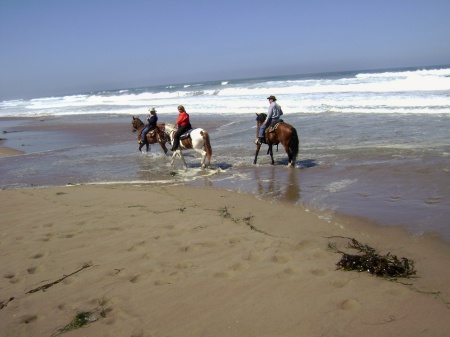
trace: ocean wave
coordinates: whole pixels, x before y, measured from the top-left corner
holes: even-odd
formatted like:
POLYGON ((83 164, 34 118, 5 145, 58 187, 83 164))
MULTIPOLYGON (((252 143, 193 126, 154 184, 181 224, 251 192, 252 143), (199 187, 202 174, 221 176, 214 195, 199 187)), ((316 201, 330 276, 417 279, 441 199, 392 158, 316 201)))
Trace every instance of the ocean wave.
POLYGON ((176 113, 176 106, 183 103, 191 113, 220 113, 227 114, 263 112, 267 110, 267 95, 276 95, 285 113, 318 113, 322 112, 349 113, 450 113, 450 67, 438 69, 430 69, 369 72, 346 72, 339 74, 317 74, 313 76, 284 76, 261 79, 235 80, 159 86, 143 88, 125 88, 120 90, 92 92, 88 94, 81 94, 35 98, 28 100, 14 100, 0 102, 0 116, 25 116, 117 113, 115 114, 144 114, 149 106, 153 106, 161 113, 176 113))

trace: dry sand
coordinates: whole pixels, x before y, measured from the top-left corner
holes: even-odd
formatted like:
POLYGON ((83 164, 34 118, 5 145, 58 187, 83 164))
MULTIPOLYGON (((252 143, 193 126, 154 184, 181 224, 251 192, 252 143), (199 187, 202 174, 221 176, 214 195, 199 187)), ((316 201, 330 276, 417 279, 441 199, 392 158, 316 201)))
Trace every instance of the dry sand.
POLYGON ((0 259, 2 274, 0 285, 0 336, 56 336, 80 312, 90 312, 91 322, 84 327, 67 332, 62 336, 132 336, 136 337, 167 336, 426 336, 450 336, 450 245, 432 237, 413 237, 399 228, 370 226, 351 218, 341 218, 330 222, 297 206, 261 201, 252 196, 209 188, 106 185, 84 185, 67 187, 0 190, 1 220, 0 259), (415 260, 418 278, 393 282, 364 273, 335 270, 341 255, 328 247, 330 243, 345 251, 349 239, 330 236, 350 237, 375 248, 382 254, 390 253, 415 260))

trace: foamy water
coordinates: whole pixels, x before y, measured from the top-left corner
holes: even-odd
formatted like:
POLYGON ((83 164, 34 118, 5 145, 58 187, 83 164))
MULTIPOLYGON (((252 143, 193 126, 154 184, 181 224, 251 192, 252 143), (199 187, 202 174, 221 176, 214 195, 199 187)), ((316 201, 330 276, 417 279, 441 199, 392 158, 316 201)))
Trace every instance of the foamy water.
POLYGON ((450 67, 437 67, 428 69, 404 69, 366 72, 360 71, 303 75, 282 76, 269 78, 213 81, 201 83, 170 85, 139 88, 125 88, 113 91, 103 91, 63 96, 7 101, 0 102, 0 117, 9 116, 39 116, 85 114, 107 114, 136 115, 145 113, 150 106, 154 107, 161 113, 174 113, 178 104, 185 104, 191 112, 206 114, 214 113, 225 114, 235 114, 252 113, 268 107, 265 98, 271 94, 276 95, 285 112, 292 113, 320 113, 324 112, 359 113, 450 113, 450 67))

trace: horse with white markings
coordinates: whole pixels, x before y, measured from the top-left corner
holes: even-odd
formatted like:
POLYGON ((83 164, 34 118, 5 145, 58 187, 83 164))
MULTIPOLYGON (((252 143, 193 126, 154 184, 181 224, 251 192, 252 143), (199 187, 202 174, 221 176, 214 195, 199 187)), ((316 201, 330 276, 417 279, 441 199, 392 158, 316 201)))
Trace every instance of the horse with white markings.
MULTIPOLYGON (((188 131, 180 137, 180 145, 178 149, 173 152, 171 163, 172 167, 176 156, 180 156, 180 157, 183 162, 185 167, 187 167, 187 165, 183 155, 182 150, 192 149, 201 154, 201 167, 204 168, 206 167, 211 168, 211 162, 212 150, 209 135, 207 131, 201 128, 195 128, 188 131), (206 158, 208 162, 206 166, 206 158)), ((164 131, 170 138, 171 145, 172 143, 173 145, 174 135, 178 128, 175 124, 170 123, 166 123, 164 131)))

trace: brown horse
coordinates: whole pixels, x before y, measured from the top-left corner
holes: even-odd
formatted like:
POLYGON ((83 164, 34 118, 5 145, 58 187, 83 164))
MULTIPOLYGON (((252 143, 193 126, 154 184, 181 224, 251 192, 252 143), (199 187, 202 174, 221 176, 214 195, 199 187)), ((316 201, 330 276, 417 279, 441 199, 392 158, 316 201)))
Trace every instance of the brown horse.
MULTIPOLYGON (((146 138, 146 142, 139 145, 139 152, 142 148, 146 144, 146 151, 149 152, 149 144, 159 143, 165 154, 169 151, 164 144, 169 140, 164 131, 165 129, 165 123, 161 123, 157 124, 157 128, 147 133, 146 138)), ((140 119, 133 116, 132 123, 132 131, 134 132, 138 131, 138 140, 140 140, 142 131, 144 129, 145 125, 140 119)))
MULTIPOLYGON (((296 129, 289 124, 284 122, 280 122, 273 128, 270 126, 267 127, 265 131, 265 138, 264 142, 269 146, 268 150, 268 154, 270 154, 272 165, 274 165, 273 152, 273 145, 278 145, 280 142, 284 147, 289 159, 288 167, 291 166, 295 167, 296 158, 298 154, 299 148, 299 141, 296 129)), ((257 128, 256 134, 257 138, 261 126, 266 119, 267 115, 265 113, 256 114, 257 128)), ((256 164, 258 155, 261 146, 258 142, 257 146, 254 160, 254 164, 256 164)))

